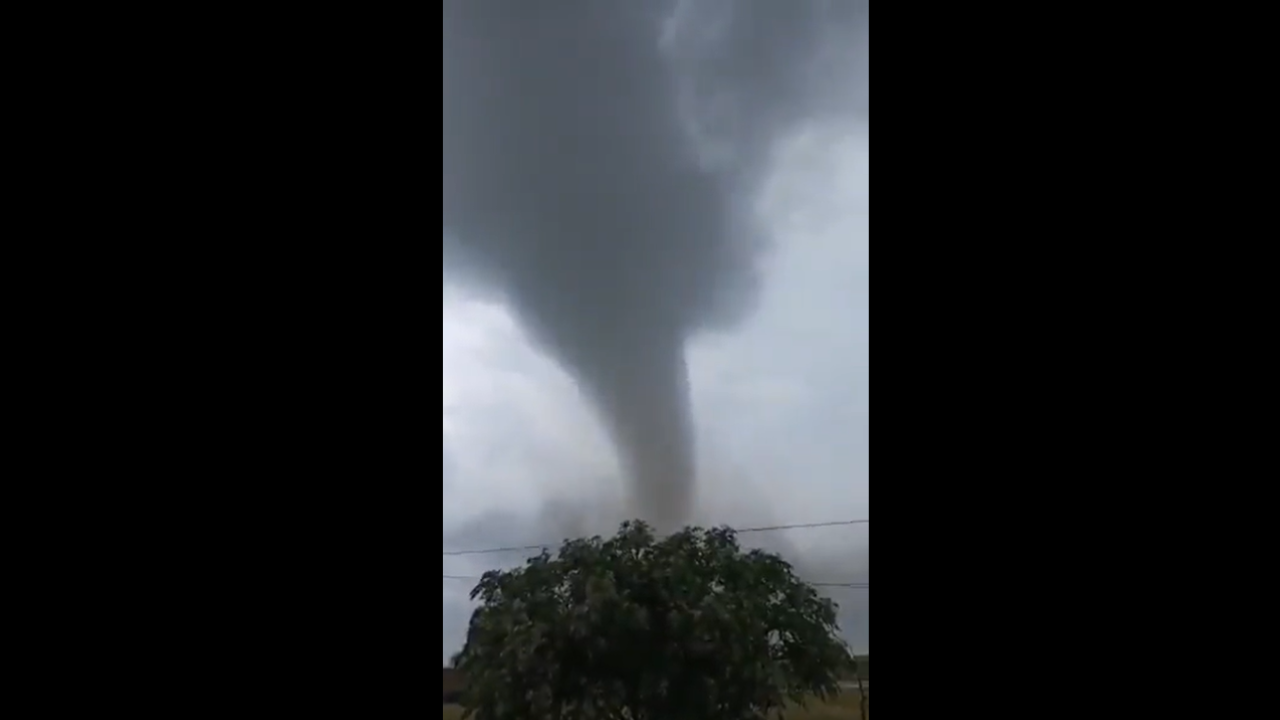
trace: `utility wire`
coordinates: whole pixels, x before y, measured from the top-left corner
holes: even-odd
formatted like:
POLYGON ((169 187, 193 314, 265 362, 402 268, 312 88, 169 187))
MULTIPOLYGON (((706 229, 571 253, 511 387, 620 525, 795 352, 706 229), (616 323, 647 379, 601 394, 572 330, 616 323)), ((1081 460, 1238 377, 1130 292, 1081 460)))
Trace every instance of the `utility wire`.
POLYGON ((848 589, 869 590, 869 583, 809 583, 812 587, 828 589, 848 589))
MULTIPOLYGON (((739 535, 754 534, 794 530, 842 527, 870 524, 868 519, 842 521, 783 525, 738 529, 734 531, 739 535)), ((527 552, 538 552, 555 547, 559 543, 548 543, 546 544, 467 550, 455 551, 445 551, 441 554, 445 557, 458 557, 527 552)))

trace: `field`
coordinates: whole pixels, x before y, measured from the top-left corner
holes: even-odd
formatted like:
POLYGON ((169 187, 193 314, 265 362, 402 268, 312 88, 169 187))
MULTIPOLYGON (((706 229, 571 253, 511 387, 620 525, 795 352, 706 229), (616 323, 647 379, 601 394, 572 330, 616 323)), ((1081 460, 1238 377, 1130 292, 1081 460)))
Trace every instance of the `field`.
MULTIPOLYGON (((813 705, 806 711, 798 711, 788 714, 788 718, 812 718, 816 720, 861 720, 859 708, 859 697, 856 691, 844 694, 832 704, 813 705)), ((454 670, 444 668, 444 690, 447 697, 461 689, 462 680, 454 670)), ((859 673, 863 679, 869 681, 869 657, 858 657, 859 673)), ((444 720, 455 720, 461 716, 461 710, 455 706, 444 705, 444 720)))
MULTIPOLYGON (((835 703, 822 705, 811 705, 808 711, 796 711, 787 713, 787 718, 810 718, 818 720, 861 720, 857 693, 848 693, 840 697, 835 703)), ((444 706, 443 720, 455 720, 461 716, 461 710, 455 706, 444 706)))

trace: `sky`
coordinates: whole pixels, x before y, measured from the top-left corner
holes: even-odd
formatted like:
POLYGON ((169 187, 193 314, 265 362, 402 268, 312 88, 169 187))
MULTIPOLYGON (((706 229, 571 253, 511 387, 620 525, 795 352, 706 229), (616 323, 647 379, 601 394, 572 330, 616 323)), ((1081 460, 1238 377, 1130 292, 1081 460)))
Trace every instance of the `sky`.
MULTIPOLYGON (((800 126, 780 140, 774 161, 754 208, 774 243, 763 263, 764 286, 751 316, 732 330, 697 337, 688 348, 697 442, 699 524, 743 527, 869 519, 870 313, 869 176, 869 122, 829 120, 800 126)), ((505 307, 446 275, 443 294, 443 538, 446 551, 558 542, 569 534, 610 533, 625 515, 618 459, 591 409, 566 373, 534 347, 505 307)), ((782 551, 808 580, 823 583, 868 581, 869 525, 747 536, 742 540, 782 551)), ((443 660, 460 650, 471 608, 467 596, 473 582, 443 580, 443 660)), ((833 590, 846 638, 858 650, 869 650, 869 593, 865 590, 833 590)), ((443 575, 470 576, 521 562, 519 553, 443 558, 443 575)))

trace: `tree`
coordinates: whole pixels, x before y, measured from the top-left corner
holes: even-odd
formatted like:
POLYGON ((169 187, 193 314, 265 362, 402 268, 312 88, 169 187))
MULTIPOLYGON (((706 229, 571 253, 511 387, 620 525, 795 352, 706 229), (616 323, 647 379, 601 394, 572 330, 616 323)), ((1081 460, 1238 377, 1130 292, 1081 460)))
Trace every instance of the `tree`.
POLYGON ((463 706, 482 720, 749 720, 813 696, 824 699, 838 693, 841 674, 848 667, 849 651, 836 635, 836 606, 796 577, 792 567, 778 556, 759 551, 743 552, 732 529, 691 529, 659 541, 647 525, 626 523, 614 538, 567 541, 554 558, 548 551, 515 571, 487 573, 471 595, 482 604, 472 617, 466 646, 454 662, 466 679, 463 706))

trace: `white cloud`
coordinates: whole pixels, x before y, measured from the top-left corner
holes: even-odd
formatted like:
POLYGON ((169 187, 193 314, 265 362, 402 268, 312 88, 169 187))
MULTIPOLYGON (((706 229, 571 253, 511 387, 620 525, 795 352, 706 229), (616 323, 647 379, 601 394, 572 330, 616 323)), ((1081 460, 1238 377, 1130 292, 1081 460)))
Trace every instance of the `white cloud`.
POLYGON ((449 485, 444 492, 446 533, 485 513, 535 511, 548 492, 564 491, 565 481, 586 473, 609 473, 613 462, 611 451, 566 374, 531 347, 508 312, 496 304, 445 293, 443 323, 443 444, 450 470, 449 485))

